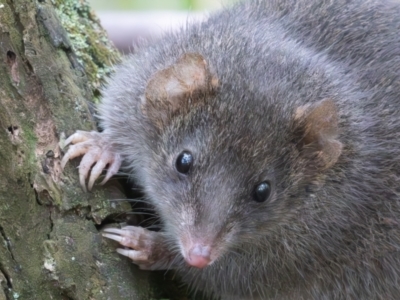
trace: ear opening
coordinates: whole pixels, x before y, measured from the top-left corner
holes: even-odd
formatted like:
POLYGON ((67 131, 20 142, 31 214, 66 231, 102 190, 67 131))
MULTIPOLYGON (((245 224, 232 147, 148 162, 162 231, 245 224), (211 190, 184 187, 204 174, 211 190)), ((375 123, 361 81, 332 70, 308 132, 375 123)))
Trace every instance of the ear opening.
POLYGON ((142 112, 147 115, 151 121, 159 127, 168 123, 170 117, 178 110, 198 103, 208 95, 213 94, 218 86, 218 80, 211 72, 207 62, 202 55, 195 53, 187 53, 183 55, 172 65, 155 73, 149 80, 145 90, 145 94, 144 103, 142 103, 142 112))

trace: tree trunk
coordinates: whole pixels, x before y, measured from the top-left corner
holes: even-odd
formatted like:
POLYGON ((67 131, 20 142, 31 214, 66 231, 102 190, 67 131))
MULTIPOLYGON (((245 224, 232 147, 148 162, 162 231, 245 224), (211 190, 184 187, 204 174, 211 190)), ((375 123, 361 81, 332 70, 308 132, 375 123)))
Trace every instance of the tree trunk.
POLYGON ((118 61, 119 57, 84 0, 5 0, 0 3, 0 232, 0 300, 7 299, 150 299, 153 295, 148 272, 140 271, 126 259, 115 254, 114 245, 103 240, 98 230, 105 218, 113 213, 131 210, 127 201, 111 202, 109 198, 123 198, 122 193, 112 184, 107 188, 95 188, 92 193, 84 193, 79 186, 76 169, 77 161, 68 164, 64 173, 60 168, 63 140, 77 129, 86 130, 95 129, 95 123, 89 111, 90 103, 100 96, 98 88, 111 69, 110 65, 118 61))

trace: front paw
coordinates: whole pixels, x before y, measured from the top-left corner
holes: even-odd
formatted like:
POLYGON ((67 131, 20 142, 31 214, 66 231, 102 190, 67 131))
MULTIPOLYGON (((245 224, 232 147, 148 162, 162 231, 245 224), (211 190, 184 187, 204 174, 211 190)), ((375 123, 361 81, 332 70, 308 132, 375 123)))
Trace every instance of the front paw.
POLYGON ((121 158, 119 154, 114 152, 109 142, 104 137, 104 133, 94 132, 78 131, 70 136, 65 142, 65 146, 72 144, 64 156, 61 163, 62 169, 70 159, 83 155, 82 159, 79 166, 79 170, 80 184, 86 192, 86 180, 89 176, 88 188, 90 191, 95 181, 101 174, 104 168, 108 165, 107 173, 101 184, 103 184, 109 180, 109 178, 117 173, 121 165, 121 158))
POLYGON ((120 229, 114 228, 107 228, 103 230, 103 236, 116 241, 121 245, 129 248, 121 248, 117 249, 117 252, 129 258, 142 269, 149 270, 162 270, 170 268, 169 263, 171 260, 171 256, 167 248, 163 235, 158 232, 154 232, 141 227, 131 226, 125 226, 120 229))

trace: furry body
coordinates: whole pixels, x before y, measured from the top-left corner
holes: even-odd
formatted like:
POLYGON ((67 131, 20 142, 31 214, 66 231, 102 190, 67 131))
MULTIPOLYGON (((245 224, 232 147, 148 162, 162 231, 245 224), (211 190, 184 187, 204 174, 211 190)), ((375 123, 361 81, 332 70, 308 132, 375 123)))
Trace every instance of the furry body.
POLYGON ((99 108, 103 136, 122 157, 124 167, 143 188, 147 198, 155 207, 162 220, 165 251, 169 253, 165 266, 176 270, 193 289, 205 291, 210 298, 241 299, 396 299, 400 293, 400 177, 400 2, 385 0, 334 1, 322 0, 258 0, 240 4, 211 16, 208 21, 192 25, 139 49, 119 66, 104 91, 104 98, 99 108), (217 80, 214 89, 185 97, 185 101, 163 112, 163 104, 156 99, 147 107, 150 97, 146 97, 152 75, 175 64, 186 53, 200 54, 206 62, 210 72, 217 80), (311 121, 318 128, 312 135, 296 115, 327 98, 336 106, 337 125, 317 125, 325 118, 321 112, 311 121), (202 269, 186 266, 181 254, 189 240, 201 239, 212 247, 212 264, 202 269), (188 176, 179 176, 174 167, 175 158, 183 150, 190 150, 194 157, 193 168, 188 176), (272 183, 272 194, 269 200, 259 203, 252 200, 253 187, 265 178, 272 183))

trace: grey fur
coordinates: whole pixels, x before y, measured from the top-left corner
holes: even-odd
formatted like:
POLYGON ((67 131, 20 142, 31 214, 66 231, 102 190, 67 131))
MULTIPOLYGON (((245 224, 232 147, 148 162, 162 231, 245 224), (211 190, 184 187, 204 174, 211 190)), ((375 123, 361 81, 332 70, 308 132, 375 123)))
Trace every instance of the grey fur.
POLYGON ((205 23, 189 25, 177 33, 168 34, 160 40, 140 48, 120 65, 104 90, 104 98, 99 108, 101 124, 115 150, 123 156, 124 166, 142 187, 162 219, 169 252, 176 256, 171 265, 194 290, 204 290, 210 298, 241 299, 398 299, 400 292, 400 183, 400 2, 387 0, 259 0, 237 5, 213 15, 205 23), (200 53, 220 82, 215 95, 203 95, 202 104, 174 116, 160 129, 150 122, 141 109, 147 83, 153 74, 174 64, 185 53, 200 53), (302 159, 298 148, 299 138, 293 116, 297 108, 331 98, 337 107, 339 119, 337 140, 343 144, 342 154, 331 168, 319 169, 313 165, 313 159, 302 159), (188 232, 192 235, 213 237, 220 256, 213 264, 203 269, 190 268, 185 265, 179 252, 178 239, 188 232), (192 174, 185 177, 177 175, 174 166, 175 157, 184 149, 191 150, 195 158, 192 174), (274 184, 272 199, 261 204, 251 200, 253 186, 266 178, 274 184))

